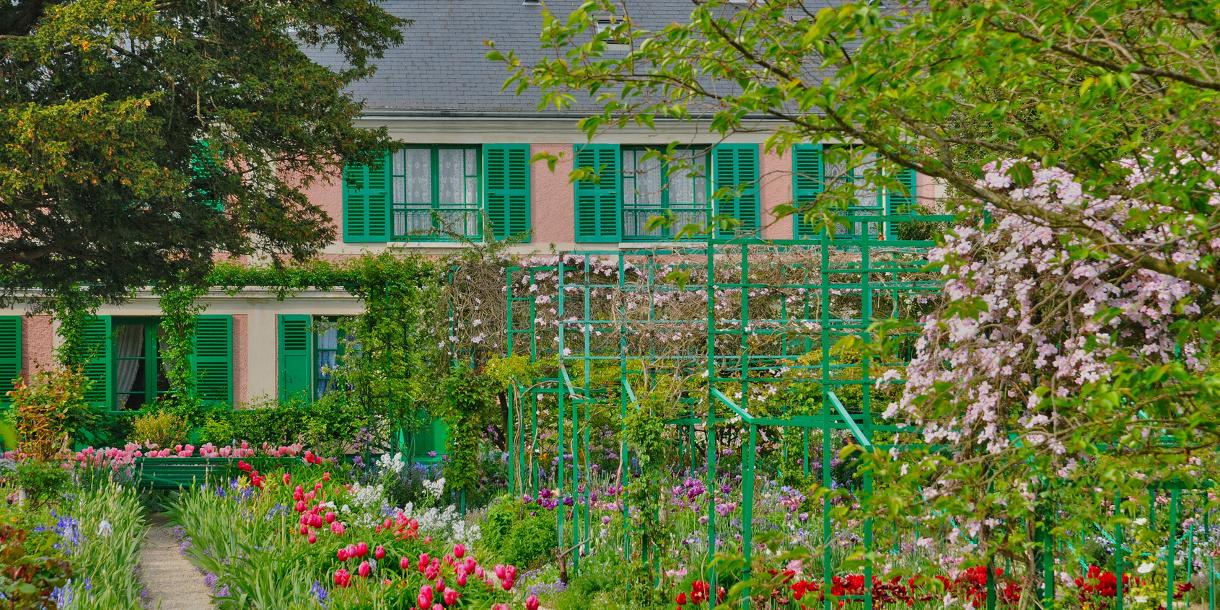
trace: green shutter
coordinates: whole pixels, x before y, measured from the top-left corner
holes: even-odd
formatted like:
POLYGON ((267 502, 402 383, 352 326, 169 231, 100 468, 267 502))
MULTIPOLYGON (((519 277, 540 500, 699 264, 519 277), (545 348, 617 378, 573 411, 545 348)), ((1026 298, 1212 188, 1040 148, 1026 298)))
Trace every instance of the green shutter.
POLYGON ((85 394, 85 401, 92 406, 108 408, 112 407, 111 381, 113 364, 112 353, 113 342, 111 316, 92 316, 84 323, 81 335, 79 360, 84 363, 83 368, 84 373, 91 383, 85 394))
MULTIPOLYGON (((448 426, 441 418, 430 419, 428 423, 414 433, 414 453, 413 460, 418 462, 431 463, 440 462, 446 452, 448 435, 448 426), (429 453, 436 453, 430 456, 429 453)), ((429 418, 428 412, 419 411, 418 416, 422 419, 429 418)))
POLYGON ((523 236, 527 242, 530 225, 530 153, 528 144, 488 144, 483 147, 484 176, 486 211, 492 227, 492 235, 499 241, 514 236, 523 236))
POLYGON ((896 177, 902 188, 898 190, 887 189, 887 200, 886 215, 907 215, 916 213, 916 173, 913 169, 901 168, 896 177))
POLYGON ((211 181, 219 174, 220 170, 216 156, 212 153, 210 143, 205 140, 196 142, 192 147, 190 162, 195 195, 202 204, 217 211, 223 211, 223 201, 216 196, 211 181))
POLYGON ((345 242, 355 243, 388 242, 390 219, 390 153, 386 151, 369 164, 347 163, 343 171, 343 233, 345 242))
POLYGON ((233 404, 233 358, 232 317, 228 315, 202 315, 197 317, 193 347, 192 362, 198 397, 206 404, 215 404, 220 403, 233 404))
MULTIPOLYGON (((796 207, 801 208, 813 202, 824 191, 824 170, 821 144, 799 144, 793 147, 793 200, 796 207)), ((794 232, 796 238, 807 238, 816 237, 820 232, 814 229, 814 224, 808 221, 804 212, 798 212, 794 217, 794 232)))
POLYGON ((621 241, 621 192, 620 147, 615 144, 588 144, 575 148, 575 169, 594 169, 598 180, 577 180, 574 185, 575 240, 582 243, 616 243, 621 241))
POLYGON ((724 235, 732 235, 739 231, 744 232, 757 230, 760 226, 759 171, 759 152, 757 144, 720 144, 713 149, 714 190, 718 193, 715 203, 715 212, 717 216, 727 216, 739 220, 741 224, 737 230, 721 231, 724 235))
POLYGON ((0 405, 8 405, 11 401, 7 393, 13 389, 13 381, 20 375, 22 364, 22 316, 0 316, 0 405))
POLYGON ((312 352, 313 333, 310 315, 287 314, 278 316, 278 397, 280 401, 297 400, 311 401, 314 377, 313 373, 312 352))

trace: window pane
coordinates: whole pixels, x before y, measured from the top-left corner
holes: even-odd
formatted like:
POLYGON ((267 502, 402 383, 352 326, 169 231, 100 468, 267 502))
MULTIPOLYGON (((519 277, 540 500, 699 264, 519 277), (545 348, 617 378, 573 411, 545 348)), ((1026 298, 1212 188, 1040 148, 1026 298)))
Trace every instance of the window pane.
POLYGON ((634 173, 635 178, 634 201, 639 204, 660 205, 662 201, 661 192, 661 161, 657 158, 644 159, 645 151, 632 151, 636 155, 634 173))
POLYGON ((145 357, 145 330, 143 324, 116 324, 114 376, 115 374, 116 407, 120 409, 135 408, 144 403, 146 358, 145 357))
POLYGON ((703 172, 695 165, 697 158, 694 150, 677 150, 670 162, 670 171, 668 176, 669 198, 671 205, 678 204, 702 204, 704 200, 703 172))
POLYGON ((406 203, 431 203, 431 151, 427 149, 405 149, 407 171, 406 192, 406 203))
POLYGON ((461 149, 440 149, 439 154, 439 201, 443 203, 464 203, 465 190, 465 151, 461 149))
POLYGON ((406 168, 405 151, 400 149, 394 152, 392 156, 392 188, 393 192, 392 199, 392 203, 403 203, 406 199, 406 168))

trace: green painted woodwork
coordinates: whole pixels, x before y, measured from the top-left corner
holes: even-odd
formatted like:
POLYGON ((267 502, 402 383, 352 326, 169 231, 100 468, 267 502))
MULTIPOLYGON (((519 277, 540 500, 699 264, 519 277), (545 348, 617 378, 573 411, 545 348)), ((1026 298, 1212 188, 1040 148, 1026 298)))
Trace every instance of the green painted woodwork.
POLYGON ((755 231, 760 228, 759 151, 758 144, 720 144, 713 148, 712 157, 713 180, 715 199, 715 213, 717 217, 731 217, 741 222, 737 227, 726 229, 718 229, 717 235, 728 236, 755 231))
POLYGON ((483 173, 484 197, 486 204, 486 215, 490 222, 492 234, 496 240, 504 240, 511 237, 528 242, 531 225, 530 149, 528 144, 488 144, 483 146, 483 173))
POLYGON ((13 389, 14 381, 21 374, 22 366, 22 316, 0 316, 0 406, 7 406, 11 400, 7 393, 13 389))
POLYGON ((233 404, 233 360, 232 315, 199 315, 196 320, 196 324, 192 358, 192 364, 195 377, 197 395, 206 404, 233 404))
POLYGON ((574 181, 575 240, 579 243, 618 243, 621 239, 622 176, 620 169, 620 147, 615 144, 586 144, 575 147, 574 162, 575 169, 592 169, 594 177, 574 181))
POLYGON ((284 314, 278 316, 278 348, 277 352, 278 370, 277 395, 280 401, 299 400, 311 402, 313 398, 313 336, 311 316, 299 314, 284 314))
POLYGON ((83 371, 91 383, 85 393, 85 399, 91 406, 113 408, 113 397, 111 391, 113 362, 112 358, 113 340, 110 316, 93 316, 85 322, 82 332, 79 359, 84 362, 83 371))
MULTIPOLYGON (((237 466, 238 458, 210 458, 198 457, 180 458, 176 457, 158 458, 140 457, 135 460, 137 484, 143 488, 153 490, 176 490, 181 488, 209 483, 224 482, 241 473, 237 466)), ((272 469, 285 469, 301 463, 300 458, 285 458, 254 457, 243 459, 261 471, 266 472, 272 469)))
POLYGON ((385 151, 369 164, 347 162, 343 170, 343 240, 349 243, 371 243, 388 241, 390 232, 390 155, 385 151))
MULTIPOLYGON (((798 144, 792 148, 793 170, 793 203, 798 208, 812 204, 823 191, 825 178, 821 144, 798 144)), ((794 236, 798 238, 807 238, 816 237, 819 232, 805 217, 803 213, 799 212, 793 215, 794 229, 794 236)))

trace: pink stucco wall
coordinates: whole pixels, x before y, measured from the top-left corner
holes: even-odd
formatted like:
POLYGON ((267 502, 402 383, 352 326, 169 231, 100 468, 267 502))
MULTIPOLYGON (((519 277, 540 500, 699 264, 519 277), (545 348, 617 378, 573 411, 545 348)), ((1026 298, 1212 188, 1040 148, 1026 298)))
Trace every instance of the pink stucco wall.
POLYGON ((531 182, 532 198, 531 221, 533 229, 533 242, 536 246, 554 243, 570 243, 574 241, 574 217, 573 190, 568 178, 572 167, 573 146, 569 144, 536 144, 531 146, 531 154, 547 153, 559 157, 554 170, 550 169, 545 161, 540 161, 533 164, 531 170, 531 182))
POLYGON ((32 373, 52 368, 55 362, 54 355, 55 334, 52 318, 48 315, 25 316, 23 321, 22 336, 22 371, 27 377, 32 373))
POLYGON ((340 174, 336 174, 318 176, 309 186, 302 190, 311 202, 322 208, 329 216, 335 231, 337 243, 342 241, 342 180, 340 174))
POLYGON ((248 337, 249 330, 247 314, 233 314, 232 319, 233 363, 233 404, 237 405, 245 403, 248 399, 248 388, 249 384, 248 373, 249 368, 248 337))
POLYGON ((785 154, 760 150, 760 174, 763 230, 761 235, 765 239, 791 239, 793 235, 793 218, 790 214, 778 221, 772 211, 778 205, 790 203, 792 198, 792 170, 790 157, 785 154))

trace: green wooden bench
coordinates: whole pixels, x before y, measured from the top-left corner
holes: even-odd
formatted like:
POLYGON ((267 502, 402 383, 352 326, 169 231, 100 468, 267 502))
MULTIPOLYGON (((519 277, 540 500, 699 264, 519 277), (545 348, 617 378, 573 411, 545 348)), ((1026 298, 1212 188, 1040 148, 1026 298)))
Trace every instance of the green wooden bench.
POLYGON ((135 464, 138 486, 154 490, 176 490, 181 488, 226 480, 239 474, 238 461, 246 461, 268 477, 274 469, 282 469, 302 463, 300 458, 285 457, 219 458, 192 457, 188 458, 169 457, 160 458, 136 458, 135 464))

